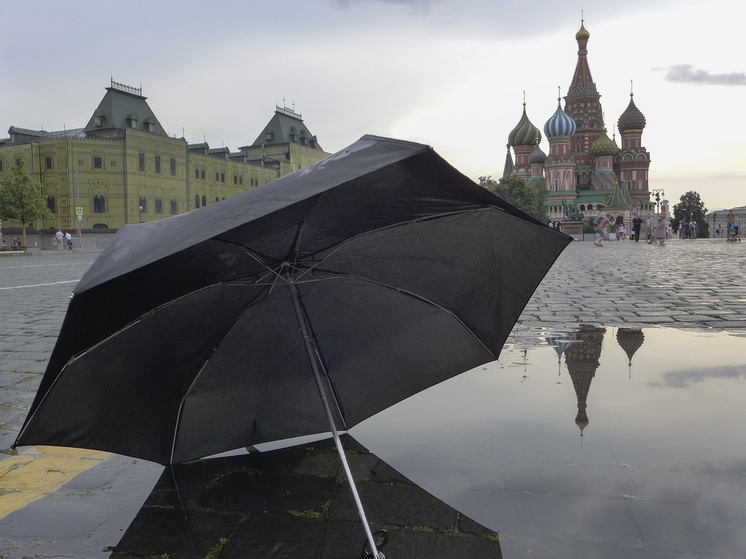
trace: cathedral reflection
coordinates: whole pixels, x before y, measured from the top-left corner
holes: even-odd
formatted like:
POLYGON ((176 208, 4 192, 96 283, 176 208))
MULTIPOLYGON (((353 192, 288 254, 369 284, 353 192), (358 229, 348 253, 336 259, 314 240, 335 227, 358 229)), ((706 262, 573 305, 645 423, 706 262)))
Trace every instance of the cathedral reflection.
POLYGON ((591 325, 583 324, 579 328, 574 337, 574 342, 565 349, 565 359, 577 398, 577 407, 578 411, 575 421, 580 429, 582 438, 584 428, 589 424, 587 413, 587 399, 591 383, 600 364, 599 360, 601 353, 603 340, 606 329, 591 325))
POLYGON ((644 341, 644 334, 642 333, 642 329, 618 328, 616 337, 619 344, 628 356, 628 362, 629 378, 631 378, 632 359, 635 353, 642 345, 644 341))
MULTIPOLYGON (((565 355, 565 361, 577 399, 577 414, 575 421, 579 428, 582 438, 584 430, 589 423, 587 412, 588 396, 593 379, 600 364, 600 360, 606 328, 586 324, 582 324, 575 332, 562 335, 546 336, 545 340, 556 352, 558 360, 558 371, 561 375, 561 365, 562 355, 565 355)), ((616 335, 616 340, 627 356, 627 363, 630 379, 633 357, 637 351, 644 343, 645 336, 640 328, 617 328, 616 335)))

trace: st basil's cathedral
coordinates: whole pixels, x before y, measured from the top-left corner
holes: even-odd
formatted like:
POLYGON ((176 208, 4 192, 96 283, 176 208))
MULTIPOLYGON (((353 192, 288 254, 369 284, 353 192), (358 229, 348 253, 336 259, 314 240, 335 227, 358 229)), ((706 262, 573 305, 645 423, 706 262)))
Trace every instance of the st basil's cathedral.
POLYGON ((508 149, 503 178, 515 173, 529 184, 543 179, 548 192, 546 203, 549 221, 557 221, 567 217, 566 207, 572 205, 583 214, 585 221, 610 212, 617 226, 622 223, 629 224, 635 212, 644 218, 655 213, 655 202, 651 202, 648 178, 650 155, 642 144, 642 135, 646 122, 645 117, 635 104, 632 92, 629 104, 618 120, 617 127, 621 137, 621 148, 617 145, 615 135, 610 138, 605 127, 600 95, 592 78, 587 56, 587 45, 590 35, 582 23, 576 35, 578 46, 578 59, 572 82, 566 94, 564 111, 559 97, 556 112, 545 123, 544 132, 549 144, 549 153, 544 153, 540 147, 542 135, 539 129, 532 124, 527 115, 525 100, 521 119, 508 137, 508 149), (515 159, 510 155, 512 147, 515 159))

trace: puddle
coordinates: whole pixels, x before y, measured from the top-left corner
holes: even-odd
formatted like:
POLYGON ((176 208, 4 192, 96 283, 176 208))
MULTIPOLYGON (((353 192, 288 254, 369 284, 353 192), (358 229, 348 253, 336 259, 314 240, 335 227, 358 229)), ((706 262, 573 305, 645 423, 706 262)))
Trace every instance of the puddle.
POLYGON ((650 556, 739 556, 746 547, 746 418, 746 337, 711 332, 661 328, 627 329, 583 326, 573 331, 547 332, 532 344, 507 345, 499 360, 464 374, 416 396, 352 429, 358 440, 420 486, 499 534, 504 557, 626 557, 644 548, 650 556))

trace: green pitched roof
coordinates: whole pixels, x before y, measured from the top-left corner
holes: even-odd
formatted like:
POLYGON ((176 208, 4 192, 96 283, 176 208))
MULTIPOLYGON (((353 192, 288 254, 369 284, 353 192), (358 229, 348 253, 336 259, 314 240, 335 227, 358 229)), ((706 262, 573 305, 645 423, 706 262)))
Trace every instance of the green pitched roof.
POLYGON ((146 102, 146 97, 142 96, 141 90, 122 85, 112 81, 112 86, 106 88, 107 92, 88 122, 85 128, 85 132, 94 132, 98 130, 127 129, 136 129, 150 132, 163 136, 168 135, 163 129, 155 115, 146 102))
POLYGON ((319 145, 316 138, 308 129, 303 122, 301 115, 296 113, 292 109, 276 107, 275 114, 252 145, 252 147, 288 144, 293 143, 304 145, 310 148, 323 151, 319 145))

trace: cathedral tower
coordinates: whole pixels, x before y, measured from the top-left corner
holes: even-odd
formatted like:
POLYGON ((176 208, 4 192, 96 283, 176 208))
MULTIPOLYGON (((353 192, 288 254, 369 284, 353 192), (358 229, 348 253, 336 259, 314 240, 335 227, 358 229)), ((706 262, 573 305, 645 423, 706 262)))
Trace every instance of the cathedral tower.
POLYGON ((579 190, 587 190, 592 188, 594 169, 594 159, 590 148, 603 131, 603 112, 599 94, 593 81, 587 58, 587 45, 590 35, 581 21, 581 27, 575 36, 578 44, 578 58, 574 75, 565 100, 565 111, 576 123, 577 131, 572 140, 572 148, 577 171, 576 182, 579 190))
POLYGON ((648 178, 648 172, 650 164, 650 155, 642 145, 641 138, 646 121, 644 116, 634 103, 634 94, 630 92, 630 101, 627 108, 617 121, 622 140, 622 148, 615 158, 615 169, 619 177, 620 184, 624 184, 634 200, 649 201, 650 197, 648 178))

